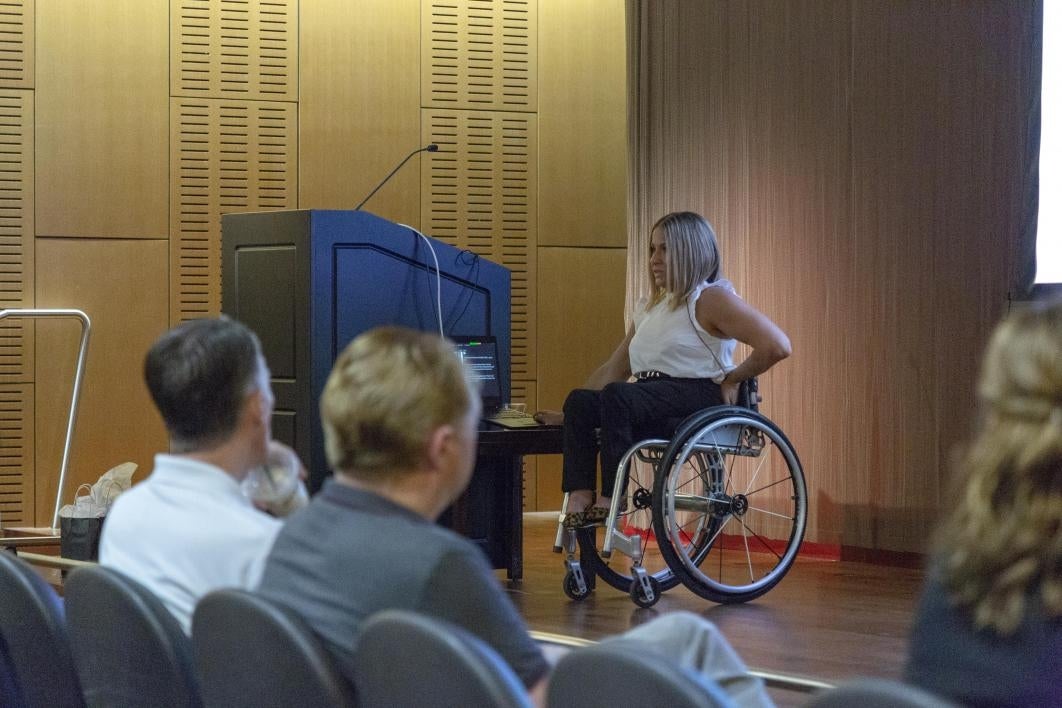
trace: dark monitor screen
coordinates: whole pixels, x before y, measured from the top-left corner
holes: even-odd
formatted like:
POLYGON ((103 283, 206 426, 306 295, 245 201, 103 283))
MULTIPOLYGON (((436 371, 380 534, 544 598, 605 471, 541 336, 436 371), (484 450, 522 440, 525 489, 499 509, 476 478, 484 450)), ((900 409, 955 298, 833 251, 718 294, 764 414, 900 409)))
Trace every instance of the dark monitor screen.
POLYGON ((452 337, 453 341, 458 354, 471 372, 480 387, 484 411, 494 411, 501 407, 501 387, 499 381, 499 359, 496 339, 492 337, 452 337))

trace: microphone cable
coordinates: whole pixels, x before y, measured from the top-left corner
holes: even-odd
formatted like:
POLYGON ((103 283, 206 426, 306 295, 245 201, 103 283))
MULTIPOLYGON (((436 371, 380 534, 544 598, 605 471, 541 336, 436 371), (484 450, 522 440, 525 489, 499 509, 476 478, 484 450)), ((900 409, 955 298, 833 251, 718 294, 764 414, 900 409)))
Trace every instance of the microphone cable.
POLYGON ((437 306, 436 311, 437 316, 439 333, 440 337, 445 338, 442 316, 441 287, 441 271, 436 252, 429 238, 415 228, 406 224, 396 222, 400 226, 404 227, 410 230, 420 237, 427 246, 432 256, 434 262, 436 274, 436 302, 437 306))

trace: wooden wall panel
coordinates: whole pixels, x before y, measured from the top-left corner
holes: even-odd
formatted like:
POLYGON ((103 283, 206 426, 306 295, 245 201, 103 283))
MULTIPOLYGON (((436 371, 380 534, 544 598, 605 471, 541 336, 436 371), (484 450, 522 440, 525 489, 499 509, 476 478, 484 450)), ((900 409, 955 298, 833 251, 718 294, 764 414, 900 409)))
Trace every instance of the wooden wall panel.
MULTIPOLYGON (((0 89, 0 309, 32 307, 34 303, 34 169, 34 93, 29 90, 0 89)), ((0 322, 0 516, 5 526, 30 525, 34 517, 34 324, 28 320, 6 319, 0 322)))
MULTIPOLYGON (((755 77, 748 94, 748 233, 741 295, 780 325, 793 341, 794 357, 761 378, 762 410, 780 425, 797 449, 818 496, 811 497, 809 524, 810 537, 839 544, 842 506, 862 499, 879 473, 875 466, 847 464, 859 446, 863 415, 874 403, 853 390, 849 367, 858 366, 856 380, 867 375, 860 364, 843 354, 853 343, 851 333, 862 323, 851 303, 860 289, 853 267, 855 259, 850 216, 849 87, 851 68, 850 17, 846 7, 812 0, 783 4, 749 3, 749 75, 755 77), (814 382, 814 395, 808 395, 808 382, 814 382)), ((845 537, 871 546, 865 515, 845 537)))
MULTIPOLYGON (((37 303, 39 307, 80 307, 91 317, 93 327, 65 495, 69 500, 80 483, 90 482, 114 465, 131 460, 139 465, 138 480, 150 471, 154 453, 166 449, 166 435, 142 379, 143 356, 156 338, 167 329, 167 244, 165 240, 37 239, 37 303)), ((45 526, 51 523, 80 330, 76 321, 56 320, 37 323, 36 435, 34 440, 37 472, 35 484, 36 524, 45 526)))
POLYGON ((633 41, 638 68, 632 82, 634 158, 628 227, 637 249, 631 249, 628 270, 633 283, 627 295, 629 306, 648 293, 647 266, 647 244, 652 223, 671 211, 690 210, 703 214, 714 226, 721 246, 725 275, 743 288, 748 267, 748 213, 749 205, 746 104, 750 78, 748 72, 748 3, 669 2, 667 6, 643 2, 632 12, 639 28, 633 41))
POLYGON ((422 141, 439 143, 439 152, 424 154, 428 164, 422 172, 422 222, 425 233, 504 265, 512 271, 511 296, 512 380, 514 400, 526 400, 527 382, 535 379, 535 295, 537 188, 536 153, 537 126, 534 115, 502 112, 424 110, 422 141))
MULTIPOLYGON (((33 235, 34 231, 34 93, 27 90, 0 90, 0 309, 33 307, 34 269, 33 235)), ((6 319, 0 322, 0 382, 9 383, 33 381, 33 323, 27 320, 6 319)))
MULTIPOLYGON (((354 208, 405 155, 420 145, 420 0, 315 0, 300 4, 299 68, 301 77, 299 107, 299 208, 354 208)), ((420 207, 419 177, 416 158, 365 206, 367 210, 393 220, 418 226, 420 207)))
POLYGON ((170 91, 172 96, 203 98, 232 98, 281 101, 296 101, 298 96, 297 47, 297 1, 290 0, 173 0, 170 5, 170 54, 171 58, 170 91))
MULTIPOLYGON (((538 307, 540 339, 539 348, 538 408, 560 410, 569 391, 581 385, 590 373, 610 355, 624 336, 623 307, 625 287, 626 249, 554 248, 538 248, 539 269, 537 287, 541 296, 538 307)), ((560 510, 560 456, 540 456, 537 461, 536 497, 539 510, 560 510)))
MULTIPOLYGON (((1 383, 0 388, 0 520, 4 527, 17 526, 33 526, 35 521, 34 458, 34 386, 28 383, 17 384, 1 383)), ((52 522, 48 518, 46 526, 52 522)))
POLYGON ((167 234, 168 42, 168 3, 164 0, 114 0, 102 3, 91 0, 41 0, 37 3, 36 154, 36 235, 78 236, 112 238, 165 238, 167 234))
POLYGON ((572 0, 564 3, 546 2, 539 9, 539 200, 550 207, 541 211, 539 222, 539 246, 626 246, 627 156, 626 82, 625 61, 626 46, 624 1, 572 0))
POLYGON ((860 539, 889 548, 919 550, 940 509, 947 506, 948 463, 955 444, 969 434, 974 420, 974 382, 987 336, 1005 308, 1020 249, 1019 236, 1027 118, 1020 111, 1031 95, 1026 83, 1031 17, 1036 4, 894 2, 886 7, 853 4, 852 169, 854 272, 861 287, 851 290, 851 359, 861 367, 848 386, 865 405, 866 426, 858 432, 863 445, 849 461, 855 467, 867 465, 874 470, 869 487, 842 495, 846 508, 840 531, 847 536, 853 518, 873 517, 873 528, 860 539))
POLYGON ((420 83, 423 105, 430 108, 537 112, 537 87, 538 3, 534 0, 421 0, 422 45, 425 49, 421 59, 420 83))
POLYGON ((0 87, 29 89, 34 87, 35 29, 35 0, 1 0, 0 5, 0 87))
POLYGON ((664 212, 690 205, 716 222, 728 274, 748 300, 778 321, 794 339, 794 357, 763 378, 764 410, 792 437, 805 465, 811 499, 808 540, 888 551, 920 551, 943 506, 949 451, 970 430, 974 376, 986 335, 1005 307, 1018 253, 1027 117, 1033 3, 797 2, 752 1, 726 4, 637 2, 637 95, 632 243, 641 243, 646 222, 664 212))
POLYGON ((171 105, 171 233, 170 244, 171 322, 216 315, 220 310, 221 268, 220 218, 223 213, 291 208, 296 207, 297 123, 296 104, 260 101, 174 98, 171 105))

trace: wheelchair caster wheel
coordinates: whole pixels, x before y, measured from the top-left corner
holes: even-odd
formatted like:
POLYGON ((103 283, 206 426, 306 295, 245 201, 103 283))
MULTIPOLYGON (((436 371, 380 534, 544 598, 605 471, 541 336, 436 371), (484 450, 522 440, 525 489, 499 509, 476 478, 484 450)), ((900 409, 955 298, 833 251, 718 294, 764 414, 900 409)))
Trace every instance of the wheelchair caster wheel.
POLYGON ((632 600, 638 607, 645 608, 653 607, 661 597, 662 590, 659 582, 654 576, 646 576, 651 589, 651 597, 647 596, 647 592, 637 577, 632 581, 629 593, 632 600))
POLYGON ((566 596, 573 600, 579 601, 583 600, 590 595, 592 588, 588 582, 585 586, 585 589, 581 590, 574 574, 571 570, 565 573, 563 581, 563 590, 566 596))

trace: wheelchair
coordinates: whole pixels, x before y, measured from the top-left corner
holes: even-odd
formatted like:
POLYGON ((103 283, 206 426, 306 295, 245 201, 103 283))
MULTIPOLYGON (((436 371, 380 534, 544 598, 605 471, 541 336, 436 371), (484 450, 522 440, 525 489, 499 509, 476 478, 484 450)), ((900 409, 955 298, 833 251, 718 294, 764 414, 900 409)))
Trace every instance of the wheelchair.
POLYGON ((553 550, 566 553, 563 590, 571 600, 584 600, 595 588, 597 579, 629 595, 638 607, 652 607, 663 593, 681 583, 699 596, 717 603, 743 603, 764 595, 783 578, 795 559, 804 536, 807 516, 807 492, 800 460, 785 434, 758 410, 759 396, 756 378, 743 382, 738 405, 708 407, 678 422, 671 437, 646 438, 634 444, 620 460, 609 514, 603 525, 566 530, 563 526, 569 499, 565 494, 553 550))

